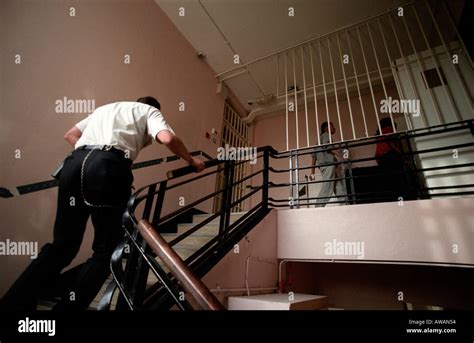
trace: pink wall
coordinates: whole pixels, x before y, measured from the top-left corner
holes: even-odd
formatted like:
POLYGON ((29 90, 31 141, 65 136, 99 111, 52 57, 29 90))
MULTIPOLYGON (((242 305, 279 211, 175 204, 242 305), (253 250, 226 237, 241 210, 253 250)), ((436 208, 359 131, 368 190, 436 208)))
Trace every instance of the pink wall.
MULTIPOLYGON (((102 0, 98 1, 88 0, 77 2, 7 0, 1 2, 2 76, 0 142, 1 165, 0 186, 15 190, 16 186, 50 179, 51 172, 71 149, 63 139, 64 133, 87 114, 55 114, 55 101, 64 97, 71 99, 94 99, 96 107, 113 101, 134 100, 140 96, 153 95, 160 100, 165 117, 190 150, 203 150, 215 157, 217 146, 205 139, 205 132, 214 128, 221 130, 224 101, 223 97, 216 94, 216 80, 210 67, 196 56, 196 52, 153 0, 123 1, 102 0), (76 17, 69 17, 69 6, 75 6, 76 17), (185 101, 185 112, 180 112, 177 106, 180 101, 185 101), (130 54, 131 64, 124 64, 124 54, 130 54), (21 64, 14 64, 16 54, 21 55, 21 64), (16 149, 21 150, 21 158, 15 159, 16 149)), ((0 213, 3 225, 0 240, 37 241, 40 247, 51 239, 56 206, 57 188, 1 200, 0 213)), ((178 208, 178 197, 184 195, 186 203, 214 189, 214 178, 168 193, 163 212, 178 208)), ((0 288, 1 295, 29 262, 29 257, 1 256, 0 273, 2 277, 0 288)), ((182 161, 135 171, 135 186, 138 187, 164 178, 167 170, 184 165, 182 161)), ((155 144, 143 151, 136 162, 171 155, 164 146, 155 144)), ((83 247, 74 264, 81 262, 90 253, 91 231, 89 227, 83 247)), ((210 209, 210 200, 203 209, 210 209)))
POLYGON ((474 215, 472 211, 474 199, 469 198, 438 199, 406 201, 402 204, 394 202, 355 205, 327 208, 284 210, 278 211, 278 259, 344 260, 353 260, 361 262, 372 261, 387 261, 474 265, 474 252, 471 248, 474 244, 474 215), (343 254, 333 249, 336 245, 330 244, 334 241, 339 242, 355 242, 360 245, 362 254, 355 250, 342 250, 343 254), (331 247, 327 250, 328 242, 331 247))
POLYGON ((271 288, 277 287, 277 277, 278 269, 276 253, 277 253, 277 211, 271 211, 247 236, 238 243, 239 248, 238 253, 231 251, 203 278, 206 286, 213 290, 213 292, 223 304, 227 305, 227 297, 247 294, 246 289, 246 279, 252 295, 262 293, 272 293, 271 288))

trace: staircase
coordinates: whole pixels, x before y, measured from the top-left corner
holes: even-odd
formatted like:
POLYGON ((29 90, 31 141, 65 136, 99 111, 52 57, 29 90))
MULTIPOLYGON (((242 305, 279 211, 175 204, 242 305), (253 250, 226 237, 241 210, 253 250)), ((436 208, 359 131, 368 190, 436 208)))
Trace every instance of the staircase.
MULTIPOLYGON (((200 229, 184 239, 173 247, 180 257, 185 260, 205 244, 218 235, 219 229, 219 217, 214 219, 200 229)), ((195 225, 209 218, 212 214, 194 214, 191 223, 182 223, 178 224, 177 233, 163 233, 162 237, 168 242, 172 241, 180 235, 188 231, 195 225)), ((105 291, 113 279, 111 274, 104 284, 94 300, 91 304, 89 310, 96 310, 105 291)), ((158 282, 158 280, 154 274, 149 271, 147 282, 147 287, 148 287, 158 282)), ((231 213, 230 218, 230 225, 243 216, 247 212, 240 212, 238 213, 231 213)), ((117 294, 112 298, 111 305, 111 309, 115 308, 117 302, 118 294, 117 294)), ((50 309, 52 305, 48 302, 43 302, 41 305, 41 309, 50 309)), ((155 259, 162 268, 167 272, 169 271, 159 259, 155 259)), ((124 258, 122 262, 124 269, 127 262, 124 258)))
MULTIPOLYGON (((205 244, 218 235, 219 231, 219 217, 214 219, 210 222, 175 245, 172 247, 184 261, 205 244)), ((193 228, 197 224, 212 216, 209 214, 197 214, 193 216, 192 223, 184 223, 178 224, 178 228, 177 233, 163 233, 162 236, 167 242, 170 242, 184 233, 193 228)), ((230 218, 230 225, 243 216, 246 212, 240 212, 238 213, 231 213, 230 218)), ((158 281, 153 273, 149 273, 148 280, 148 284, 153 284, 158 281)), ((159 265, 166 271, 169 271, 160 260, 156 259, 159 265)))

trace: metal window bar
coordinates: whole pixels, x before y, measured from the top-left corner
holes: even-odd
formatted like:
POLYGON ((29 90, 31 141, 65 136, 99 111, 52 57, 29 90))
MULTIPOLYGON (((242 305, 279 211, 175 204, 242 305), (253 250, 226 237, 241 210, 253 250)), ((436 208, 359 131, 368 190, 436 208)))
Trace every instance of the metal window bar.
POLYGON ((298 110, 297 89, 296 73, 295 54, 295 50, 292 51, 293 65, 293 78, 294 84, 293 82, 294 98, 294 106, 295 118, 296 138, 296 147, 298 150, 299 146, 299 131, 298 114, 298 110))
POLYGON ((364 64, 365 68, 371 95, 373 105, 374 109, 374 113, 376 118, 378 129, 379 127, 379 133, 383 133, 380 124, 380 120, 378 115, 378 111, 373 90, 372 83, 370 76, 366 57, 361 38, 359 26, 358 28, 357 26, 356 30, 360 47, 362 54, 364 64))
MULTIPOLYGON (((393 69, 393 67, 392 58, 388 48, 386 38, 381 24, 380 19, 377 19, 377 22, 384 46, 389 65, 391 65, 393 69)), ((403 90, 398 82, 398 78, 395 77, 394 79, 399 96, 400 100, 406 100, 403 90)), ((407 114, 407 112, 406 108, 404 108, 404 116, 408 131, 409 130, 413 128, 408 112, 407 114)), ((397 71, 392 70, 392 74, 393 73, 397 71)))
POLYGON ((359 83, 356 66, 355 64, 355 60, 352 48, 351 40, 350 39, 349 30, 346 30, 346 36, 347 38, 350 55, 350 60, 352 61, 352 65, 354 73, 358 95, 359 102, 361 107, 361 111, 364 125, 365 133, 366 137, 369 137, 367 123, 365 115, 364 107, 360 88, 359 83))
MULTIPOLYGON (((328 104, 327 93, 325 77, 323 63, 321 47, 320 41, 318 40, 319 55, 320 59, 321 70, 323 82, 324 96, 325 100, 326 112, 326 117, 328 125, 329 125, 330 121, 329 114, 329 109, 328 104)), ((329 142, 332 143, 332 135, 329 135, 329 142)))
MULTIPOLYGON (((340 38, 338 34, 337 36, 337 40, 339 56, 339 60, 341 64, 341 67, 343 75, 345 89, 349 112, 350 119, 351 123, 352 133, 352 139, 356 139, 356 136, 353 117, 352 110, 351 100, 349 95, 349 91, 347 81, 343 60, 343 55, 341 49, 340 38)), ((341 129, 342 131, 342 126, 341 129)))
MULTIPOLYGON (((446 36, 457 36, 468 61, 472 62, 457 31, 444 1, 433 2, 429 4, 425 1, 417 1, 397 6, 378 15, 278 51, 251 61, 247 65, 258 62, 263 64, 267 59, 273 63, 277 63, 276 98, 285 100, 285 115, 287 116, 288 101, 294 102, 296 128, 289 133, 288 126, 293 123, 286 123, 286 131, 287 150, 300 147, 300 139, 306 134, 306 142, 311 134, 309 118, 304 133, 300 129, 299 121, 298 101, 304 100, 306 120, 308 101, 314 101, 317 132, 319 128, 318 86, 321 90, 320 96, 324 96, 326 110, 325 121, 330 122, 331 114, 338 115, 339 128, 342 142, 348 138, 348 132, 352 132, 352 139, 365 136, 357 132, 358 124, 363 122, 366 137, 374 134, 370 131, 375 125, 381 133, 380 122, 381 117, 377 102, 379 86, 386 100, 392 87, 397 91, 399 100, 421 100, 420 118, 412 117, 404 106, 402 110, 407 131, 417 127, 426 127, 445 122, 440 106, 444 98, 457 120, 462 117, 459 109, 455 110, 458 104, 449 85, 443 85, 442 95, 426 88, 427 100, 433 107, 432 111, 426 111, 427 102, 419 96, 425 94, 425 89, 421 89, 418 80, 426 81, 426 75, 416 75, 415 70, 421 69, 428 57, 435 60, 440 53, 427 35, 426 23, 430 17, 435 33, 439 36, 445 53, 449 56, 449 48, 442 34, 446 30, 446 36), (341 68, 334 66, 334 43, 340 56, 343 52, 339 50, 344 39, 350 51, 350 63, 355 75, 348 75, 347 70, 341 62, 341 68), (293 87, 288 93, 288 70, 285 70, 286 86, 283 94, 280 88, 280 55, 284 54, 284 68, 288 68, 287 53, 291 54, 293 65, 293 87), (357 92, 362 113, 355 118, 355 109, 350 95, 357 92), (300 67, 295 59, 301 54, 302 87, 297 87, 296 69, 300 67), (441 5, 437 10, 445 10, 446 17, 434 18, 431 7, 441 5), (346 93, 343 101, 337 87, 339 82, 343 82, 346 93), (315 74, 314 62, 321 64, 321 78, 315 74), (311 63, 311 71, 312 85, 308 84, 307 63, 311 63), (313 59, 313 48, 317 44, 319 61, 313 59), (400 6, 406 10, 402 17, 394 14, 400 6), (348 98, 348 112, 346 121, 346 108, 339 105, 348 98), (308 46, 309 50, 308 62, 303 59, 308 46), (368 111, 364 103, 366 99, 372 103, 368 111), (329 101, 335 108, 333 113, 329 113, 329 101), (442 25, 442 32, 440 26, 441 20, 447 21, 447 25, 442 25), (371 106, 374 110, 374 116, 368 114, 371 106), (392 27, 385 31, 381 24, 392 27), (414 28, 419 36, 414 37, 412 30, 414 28), (384 54, 388 60, 387 65, 385 58, 379 55, 384 54), (356 67, 357 61, 360 57, 360 65, 356 67), (296 142, 296 146, 291 146, 290 142, 296 142), (400 78, 405 72, 407 77, 400 78), (392 76, 385 72, 392 71, 392 76), (329 63, 323 59, 329 59, 329 63)), ((459 66, 451 65, 465 97, 472 109, 472 99, 459 71, 459 66)), ((395 122, 397 118, 389 105, 387 114, 395 131, 406 129, 396 127, 395 122)), ((442 67, 435 62, 436 73, 441 74, 442 67)), ((218 77, 227 75, 227 71, 218 75, 218 77)), ((318 133, 318 144, 320 144, 320 133, 318 133)))
MULTIPOLYGON (((312 80, 313 86, 312 85, 314 96, 315 116, 317 139, 318 145, 320 145, 320 136, 319 125, 318 110, 318 106, 317 95, 315 78, 314 74, 313 55, 313 48, 311 43, 309 46, 310 52, 311 72, 312 76, 312 80)), ((287 149, 288 151, 288 146, 287 149)))
POLYGON ((309 137, 309 131, 308 112, 307 96, 306 89, 306 80, 305 76, 304 57, 303 50, 304 46, 301 46, 301 61, 302 69, 303 85, 304 95, 305 115, 306 135, 307 142, 306 146, 310 146, 309 137))
MULTIPOLYGON (((371 44, 377 67, 383 90, 384 96, 385 96, 385 100, 388 101, 388 94, 386 88, 384 79, 381 70, 379 60, 377 54, 371 29, 369 23, 366 24, 371 44)), ((397 132, 397 130, 395 122, 393 118, 392 111, 391 107, 389 105, 389 113, 390 119, 392 124, 393 132, 397 132)), ((382 134, 382 131, 380 131, 380 134, 382 134)))
POLYGON ((328 35, 327 39, 328 49, 330 62, 331 70, 333 81, 334 93, 336 106, 336 110, 338 118, 339 129, 342 141, 344 140, 342 123, 341 122, 340 112, 339 105, 338 95, 336 81, 334 69, 332 53, 331 48, 330 38, 328 35))

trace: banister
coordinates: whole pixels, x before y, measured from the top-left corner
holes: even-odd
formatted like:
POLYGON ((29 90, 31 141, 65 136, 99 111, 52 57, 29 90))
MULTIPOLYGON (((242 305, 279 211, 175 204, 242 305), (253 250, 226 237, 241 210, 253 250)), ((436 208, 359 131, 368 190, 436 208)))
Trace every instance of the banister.
MULTIPOLYGON (((197 170, 192 166, 187 166, 183 167, 168 171, 167 176, 168 179, 173 179, 187 175, 192 173, 197 170)), ((216 158, 205 162, 205 169, 225 163, 226 160, 216 158)), ((257 148, 257 153, 267 151, 271 154, 274 155, 278 154, 278 151, 268 145, 257 148)), ((244 162, 238 162, 235 164, 242 163, 244 162)))
POLYGON ((139 221, 138 228, 139 232, 154 252, 163 262, 180 283, 180 284, 185 291, 191 294, 198 304, 205 310, 224 310, 223 306, 204 284, 189 268, 178 255, 148 221, 144 219, 139 221))

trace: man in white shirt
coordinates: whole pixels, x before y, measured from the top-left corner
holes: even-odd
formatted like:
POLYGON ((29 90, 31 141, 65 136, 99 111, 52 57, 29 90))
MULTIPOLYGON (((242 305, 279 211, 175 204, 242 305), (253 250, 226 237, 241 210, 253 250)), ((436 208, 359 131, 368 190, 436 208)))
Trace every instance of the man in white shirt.
POLYGON ((35 310, 38 299, 44 290, 54 286, 54 282, 64 268, 70 264, 78 252, 81 245, 88 218, 91 217, 94 228, 93 255, 81 268, 76 280, 56 309, 66 310, 87 309, 89 304, 93 300, 110 273, 109 264, 112 252, 123 236, 122 219, 126 204, 130 196, 133 177, 131 170, 132 163, 141 149, 151 144, 153 140, 165 145, 171 151, 185 160, 199 172, 204 169, 204 163, 191 156, 182 142, 167 123, 160 111, 160 103, 152 97, 143 97, 134 102, 117 102, 99 107, 89 116, 78 123, 65 134, 65 139, 76 149, 65 159, 59 180, 58 201, 53 243, 46 244, 36 260, 32 262, 2 299, 2 307, 6 309, 23 310, 35 310))

